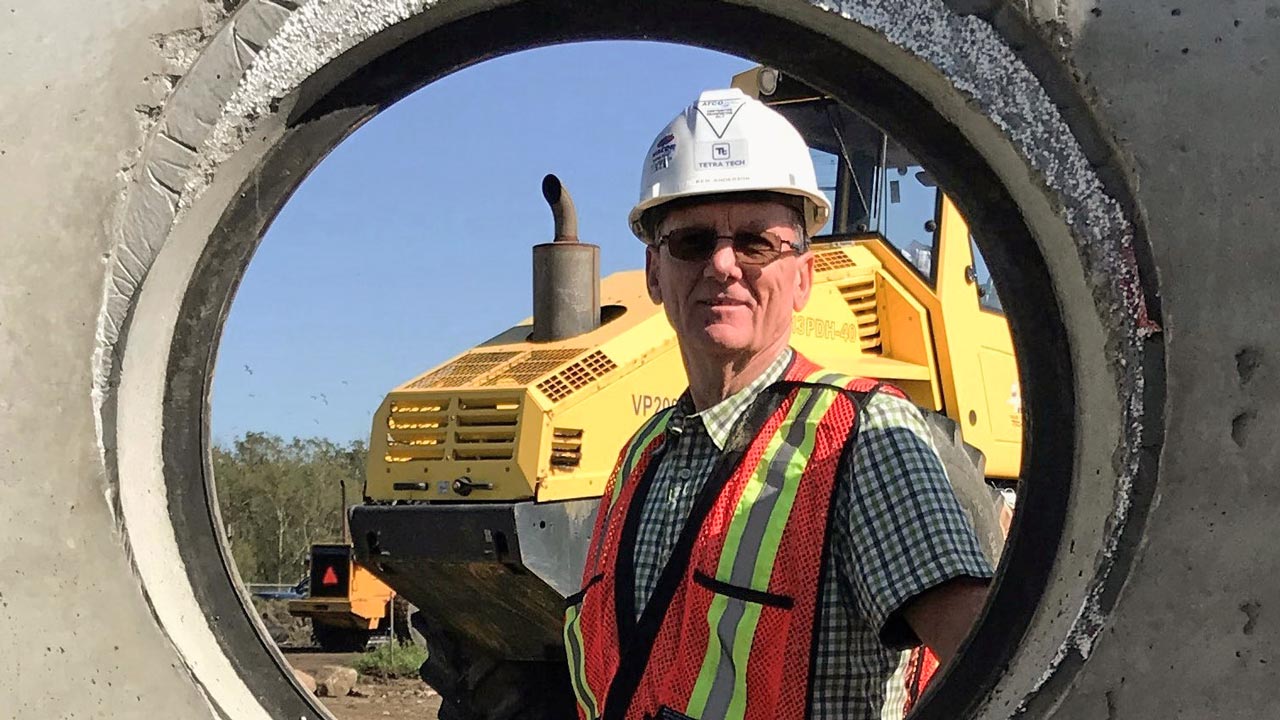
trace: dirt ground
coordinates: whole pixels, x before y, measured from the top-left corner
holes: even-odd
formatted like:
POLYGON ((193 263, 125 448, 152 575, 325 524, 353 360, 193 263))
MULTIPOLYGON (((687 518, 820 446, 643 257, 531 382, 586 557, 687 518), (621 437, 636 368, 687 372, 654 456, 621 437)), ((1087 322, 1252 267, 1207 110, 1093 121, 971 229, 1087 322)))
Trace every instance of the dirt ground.
MULTIPOLYGON (((383 681, 361 677, 352 695, 341 698, 318 698, 338 720, 436 720, 441 697, 417 678, 383 681)), ((324 665, 349 665, 356 654, 337 654, 295 649, 282 649, 286 659, 294 668, 313 675, 324 665)))

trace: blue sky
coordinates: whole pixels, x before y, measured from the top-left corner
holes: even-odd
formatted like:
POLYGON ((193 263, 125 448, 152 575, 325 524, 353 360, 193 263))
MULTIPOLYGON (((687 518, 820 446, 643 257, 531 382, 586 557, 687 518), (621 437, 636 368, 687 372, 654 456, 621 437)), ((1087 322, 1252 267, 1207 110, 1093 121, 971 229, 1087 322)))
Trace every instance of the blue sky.
POLYGON ((544 48, 491 60, 433 83, 370 121, 334 150, 301 186, 267 232, 237 294, 223 334, 214 381, 211 417, 214 442, 225 443, 249 430, 289 436, 324 436, 341 442, 368 436, 373 412, 390 389, 531 314, 530 246, 551 240, 551 217, 539 191, 542 176, 551 171, 560 176, 579 207, 581 239, 600 245, 602 273, 640 266, 643 253, 624 220, 637 195, 641 161, 656 133, 703 89, 728 86, 731 76, 754 65, 746 60, 690 47, 640 42, 599 42, 544 48))

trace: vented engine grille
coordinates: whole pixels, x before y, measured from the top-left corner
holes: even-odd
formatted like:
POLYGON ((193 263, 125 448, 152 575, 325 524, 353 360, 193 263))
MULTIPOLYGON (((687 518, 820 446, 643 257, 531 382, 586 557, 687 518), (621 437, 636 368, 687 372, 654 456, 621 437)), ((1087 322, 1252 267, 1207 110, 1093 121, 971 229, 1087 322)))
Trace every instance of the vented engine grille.
POLYGON ((823 272, 832 270, 853 268, 857 267, 856 263, 842 250, 837 249, 816 253, 814 256, 814 268, 815 272, 823 272))
POLYGON ((554 428, 552 438, 550 462, 552 466, 563 468, 575 468, 581 464, 583 429, 554 428))
POLYGON ((521 353, 517 351, 501 351, 497 352, 471 352, 441 367, 408 385, 408 389, 427 389, 459 386, 470 384, 478 378, 510 360, 521 353))
POLYGON ((387 425, 387 451, 385 459, 388 463, 441 460, 510 460, 514 458, 516 447, 516 430, 520 412, 521 395, 495 396, 490 394, 479 398, 464 397, 438 398, 422 402, 391 402, 387 425))
POLYGON ((578 347, 568 349, 542 350, 532 351, 488 379, 483 384, 487 386, 507 386, 524 385, 552 371, 582 354, 586 350, 578 347))
POLYGON ((617 364, 599 349, 582 358, 586 348, 560 348, 526 351, 479 351, 468 353, 427 374, 404 387, 409 390, 441 390, 451 388, 507 388, 522 387, 552 372, 577 358, 581 359, 537 384, 538 389, 554 402, 564 399, 574 392, 617 368, 617 364))
POLYGON ((856 318, 860 345, 863 352, 880 353, 882 346, 877 305, 877 278, 875 274, 870 273, 865 276, 838 286, 839 291, 856 318))
POLYGON ((601 351, 596 351, 581 360, 567 367, 562 371, 538 384, 537 388, 553 402, 557 402, 569 396, 574 392, 615 369, 617 365, 601 351))

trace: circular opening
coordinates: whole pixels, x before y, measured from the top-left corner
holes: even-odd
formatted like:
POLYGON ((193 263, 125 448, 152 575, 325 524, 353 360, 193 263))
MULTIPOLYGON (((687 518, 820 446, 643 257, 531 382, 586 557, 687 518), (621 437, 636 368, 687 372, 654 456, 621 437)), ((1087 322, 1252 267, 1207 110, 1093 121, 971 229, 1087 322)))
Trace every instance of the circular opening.
MULTIPOLYGON (((1077 363, 1092 363, 1109 378, 1100 356, 1071 337, 1099 333, 1097 310, 1072 282, 1080 259, 1060 245, 1071 237, 1053 216, 1029 205, 1027 192, 1007 187, 970 140, 993 128, 968 125, 965 135, 925 97, 947 94, 924 78, 915 89, 900 78, 911 75, 917 60, 886 61, 898 75, 849 48, 865 38, 867 52, 884 50, 883 38, 855 36, 835 40, 814 30, 820 17, 782 19, 767 12, 710 2, 684 3, 669 16, 606 8, 586 18, 554 3, 525 2, 439 25, 431 11, 407 22, 393 35, 377 35, 314 74, 294 96, 286 123, 245 171, 224 170, 214 185, 231 183, 238 193, 207 193, 204 212, 218 215, 217 230, 210 235, 185 292, 167 370, 163 454, 173 524, 198 603, 208 616, 228 618, 217 638, 233 666, 273 715, 294 716, 307 710, 275 671, 252 626, 232 620, 242 609, 242 598, 229 588, 203 461, 205 397, 212 370, 212 353, 230 298, 260 233, 309 168, 365 117, 429 80, 497 52, 574 39, 641 36, 700 43, 754 57, 789 71, 857 109, 897 138, 953 193, 972 226, 1005 298, 1018 298, 1008 309, 1022 367, 1022 393, 1033 443, 1022 473, 1037 480, 1019 500, 1021 512, 1003 562, 1006 574, 1018 578, 1017 586, 1001 582, 988 605, 988 621, 971 640, 969 655, 985 662, 958 664, 918 709, 918 717, 953 717, 971 707, 997 683, 1049 589, 1083 590, 1084 584, 1062 585, 1043 558, 1044 548, 1058 548, 1081 442, 1086 464, 1116 449, 1106 430, 1082 431, 1076 422, 1078 401, 1095 402, 1094 393, 1077 387, 1077 363), (1031 219, 1052 254, 1044 255, 1023 218, 1031 219), (217 197, 230 198, 221 213, 212 205, 217 197), (1075 432, 1052 432, 1069 421, 1075 432), (1070 291, 1059 297, 1055 283, 1070 291)), ((1008 138, 983 137, 994 156, 1008 138)), ((1100 521, 1089 538, 1106 539, 1100 521)))
MULTIPOLYGON (((902 185, 907 177, 907 167, 896 168, 897 172, 894 176, 894 169, 890 168, 884 184, 885 193, 891 192, 888 188, 893 187, 894 196, 893 200, 901 202, 903 199, 897 194, 901 192, 902 185)), ((316 637, 332 646, 332 649, 338 650, 345 649, 346 645, 351 644, 346 634, 343 634, 341 638, 336 637, 336 633, 329 630, 328 626, 323 625, 320 627, 325 628, 325 632, 316 632, 316 637), (343 647, 340 648, 336 643, 342 640, 343 647)), ((894 246, 893 249, 897 250, 901 255, 913 261, 917 270, 924 270, 923 275, 934 281, 937 279, 928 267, 928 260, 924 261, 924 265, 920 265, 920 260, 910 256, 911 251, 919 249, 904 244, 901 246, 894 246)), ((922 147, 927 147, 927 144, 922 141, 928 138, 921 138, 913 133, 903 138, 903 145, 908 147, 912 145, 914 141, 922 147)), ((885 108, 879 108, 873 104, 866 104, 865 102, 855 105, 858 109, 874 116, 877 109, 884 113, 885 108)), ((945 170, 945 164, 940 163, 941 167, 934 169, 935 174, 941 177, 946 178, 953 175, 945 170)), ((506 546, 506 536, 500 533, 495 533, 495 542, 499 539, 503 540, 502 547, 498 550, 505 554, 508 549, 506 546)), ((971 426, 976 424, 978 418, 977 413, 973 411, 969 411, 967 415, 969 422, 971 426)), ((916 227, 922 228, 926 227, 925 221, 915 222, 913 219, 910 224, 916 227)), ((957 669, 962 670, 969 668, 973 668, 975 664, 971 663, 958 666, 957 669)), ((864 230, 868 229, 868 225, 864 222, 857 225, 858 229, 864 230)), ((312 397, 323 403, 324 398, 321 394, 317 394, 312 397)), ((1020 584, 1025 584, 1029 578, 1019 577, 1020 584)), ((972 688, 968 688, 963 691, 966 695, 972 695, 972 688)), ((472 472, 472 468, 468 467, 463 470, 468 473, 472 472)), ((963 196, 958 196, 958 200, 963 204, 963 196)), ((452 484, 454 490, 457 491, 456 482, 452 484)), ((464 498, 471 494, 469 490, 466 495, 462 495, 464 498)), ((965 180, 972 181, 968 176, 965 180)), ((885 225, 888 225, 888 220, 886 219, 885 225)), ((1002 237, 1009 237, 1007 233, 1002 237)), ((884 117, 880 122, 884 122, 884 117)), ((823 159, 819 157, 819 162, 823 159)), ((980 218, 984 217, 980 214, 980 218)))
MULTIPOLYGON (((505 322, 527 313, 530 249, 547 238, 550 214, 528 185, 547 169, 561 173, 576 198, 583 242, 599 242, 604 267, 631 271, 643 261, 643 249, 620 223, 633 201, 634 167, 653 129, 703 89, 754 78, 758 70, 747 61, 680 46, 615 43, 560 46, 491 60, 428 86, 359 130, 323 162, 275 219, 241 284, 224 329, 213 402, 214 469, 231 552, 263 619, 293 666, 313 673, 321 660, 308 651, 348 652, 389 638, 396 622, 383 622, 384 603, 368 602, 370 592, 399 592, 416 604, 423 584, 401 581, 419 562, 379 548, 374 566, 335 552, 346 536, 341 507, 360 502, 369 425, 374 427, 371 473, 393 474, 394 463, 383 463, 375 410, 386 392, 407 382, 417 387, 478 341, 477 354, 504 350, 505 322), (660 65, 683 68, 683 84, 670 83, 648 114, 593 136, 571 123, 583 109, 621 104, 616 87, 632 87, 660 65), (521 119, 503 121, 501 89, 520 88, 521 119), (459 119, 430 133, 415 132, 428 118, 445 115, 459 119), (351 610, 315 606, 315 596, 353 602, 351 610), (526 137, 538 137, 540 153, 521 159, 526 137), (493 197, 503 197, 502 218, 488 217, 493 197)), ((850 110, 776 69, 764 69, 785 97, 767 99, 800 129, 836 213, 813 245, 821 294, 800 317, 792 343, 802 352, 838 370, 862 375, 859 358, 909 365, 913 372, 880 371, 926 409, 955 416, 985 393, 972 368, 932 365, 902 347, 926 341, 955 356, 982 353, 1000 393, 1019 384, 1008 328, 998 307, 982 301, 992 277, 950 200, 906 149, 850 110), (860 294, 851 267, 878 273, 882 283, 909 284, 860 294), (913 320, 865 310, 868 303, 922 305, 913 320), (827 331, 856 326, 864 346, 852 351, 853 338, 827 331), (942 376, 969 384, 962 395, 944 386, 942 376)), ((970 445, 985 450, 989 485, 961 495, 994 559, 1001 547, 994 482, 1015 491, 1020 463, 1021 407, 1015 404, 1002 415, 1004 426, 965 436, 970 445)), ((499 468, 477 467, 474 476, 440 483, 418 479, 370 484, 363 493, 368 504, 489 500, 485 486, 499 468)), ((647 389, 623 423, 628 432, 684 388, 681 374, 612 380, 647 389)), ((481 383, 447 372, 447 381, 429 385, 446 405, 453 387, 520 385, 517 370, 497 368, 481 383)), ((557 344, 509 345, 535 354, 572 345, 580 356, 607 339, 584 336, 557 344)), ((602 330, 628 310, 622 303, 601 307, 602 330)), ((601 454, 576 473, 607 472, 613 454, 601 454)), ((628 287, 606 271, 604 297, 614 297, 628 287)), ((420 473, 453 478, 447 466, 424 460, 420 473)), ((588 424, 619 422, 608 407, 587 416, 588 424)), ((441 524, 424 523, 421 533, 453 533, 441 524)), ((429 398, 400 397, 390 402, 422 404, 429 398)), ((383 685, 365 694, 396 693, 400 688, 383 685)), ((449 610, 434 606, 426 618, 449 610)))

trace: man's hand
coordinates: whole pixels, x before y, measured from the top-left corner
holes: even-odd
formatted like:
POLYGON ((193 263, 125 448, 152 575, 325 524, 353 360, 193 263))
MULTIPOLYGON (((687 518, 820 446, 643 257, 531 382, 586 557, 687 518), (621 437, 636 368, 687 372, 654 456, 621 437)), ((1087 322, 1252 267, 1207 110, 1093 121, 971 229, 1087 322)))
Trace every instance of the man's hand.
POLYGON ((924 645, 930 648, 937 657, 942 668, 948 664, 980 615, 987 596, 989 580, 964 577, 954 579, 932 588, 919 595, 903 609, 903 617, 924 645))

